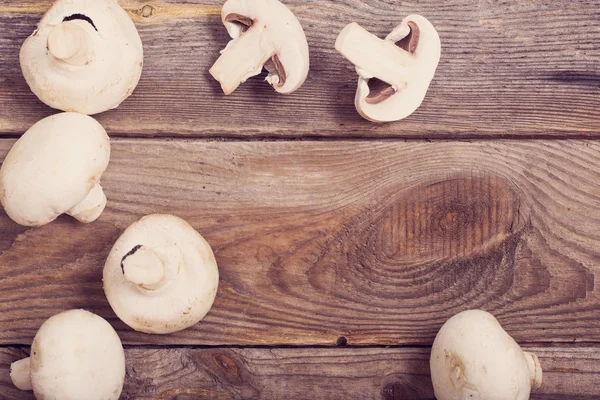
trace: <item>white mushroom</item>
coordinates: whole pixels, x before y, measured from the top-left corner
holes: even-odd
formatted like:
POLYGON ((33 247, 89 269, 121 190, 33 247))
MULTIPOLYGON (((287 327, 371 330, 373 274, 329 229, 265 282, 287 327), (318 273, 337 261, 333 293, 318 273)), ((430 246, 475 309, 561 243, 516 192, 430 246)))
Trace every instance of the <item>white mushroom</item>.
POLYGON ((66 111, 74 111, 90 115, 102 112, 116 107, 130 95, 137 85, 141 75, 143 60, 143 52, 142 43, 135 26, 127 14, 115 0, 57 0, 41 20, 33 34, 23 43, 20 55, 21 67, 25 78, 31 89, 41 101, 54 108, 66 111))
POLYGON ((6 212, 15 222, 27 226, 41 226, 53 221, 60 215, 65 213, 84 223, 92 222, 100 216, 106 204, 106 198, 99 183, 102 174, 108 165, 110 156, 110 141, 104 129, 94 118, 82 114, 72 113, 61 113, 46 118, 33 125, 13 146, 0 168, 0 201, 6 212))
POLYGON ((529 400, 530 390, 540 388, 542 381, 542 370, 539 360, 534 354, 522 351, 518 344, 504 331, 493 315, 478 309, 460 313, 452 317, 443 325, 434 341, 430 362, 431 374, 435 395, 438 400, 529 400))
POLYGON ((117 400, 122 392, 125 374, 125 357, 120 339, 109 323, 99 316, 84 310, 71 310, 54 315, 43 323, 36 335, 32 344, 30 357, 12 363, 10 375, 15 386, 22 390, 33 390, 36 399, 87 400, 117 400))
POLYGON ((309 53, 307 41, 303 30, 297 18, 284 4, 277 0, 227 0, 223 7, 221 14, 223 23, 232 39, 221 53, 220 57, 210 70, 211 75, 220 83, 225 94, 230 94, 242 83, 251 77, 260 74, 264 66, 269 73, 266 79, 279 93, 291 93, 300 87, 306 79, 309 69, 309 53))
POLYGON ((359 78, 355 101, 356 108, 364 118, 374 122, 384 122, 400 120, 412 114, 422 103, 439 62, 441 47, 440 40, 436 30, 428 20, 418 15, 412 15, 407 17, 383 40, 370 33, 355 23, 348 24, 338 36, 335 49, 355 65, 359 78))
POLYGON ((211 248, 204 238, 185 221, 175 216, 154 214, 145 217, 128 227, 114 245, 105 264, 103 276, 105 293, 112 308, 120 319, 135 330, 147 333, 165 334, 183 330, 197 323, 208 313, 215 299, 219 278, 217 265, 211 248))

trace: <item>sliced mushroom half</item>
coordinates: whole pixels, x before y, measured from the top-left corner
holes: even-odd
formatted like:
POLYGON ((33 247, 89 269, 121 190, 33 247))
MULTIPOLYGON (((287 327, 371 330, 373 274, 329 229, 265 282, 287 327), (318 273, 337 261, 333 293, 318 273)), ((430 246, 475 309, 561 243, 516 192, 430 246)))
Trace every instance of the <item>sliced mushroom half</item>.
POLYGON ((428 20, 418 15, 410 15, 383 40, 372 34, 356 23, 352 23, 346 26, 339 35, 336 42, 336 49, 355 65, 359 78, 355 101, 356 108, 364 118, 374 122, 384 122, 395 121, 405 118, 411 114, 421 105, 437 67, 440 58, 441 48, 440 40, 436 30, 428 20))
POLYGON ((228 44, 210 70, 211 75, 220 83, 225 94, 230 94, 242 83, 251 77, 260 74, 264 66, 268 72, 267 81, 280 93, 290 93, 298 89, 305 82, 309 69, 309 53, 307 41, 301 25, 291 10, 278 0, 227 0, 222 9, 222 21, 232 39, 228 44))

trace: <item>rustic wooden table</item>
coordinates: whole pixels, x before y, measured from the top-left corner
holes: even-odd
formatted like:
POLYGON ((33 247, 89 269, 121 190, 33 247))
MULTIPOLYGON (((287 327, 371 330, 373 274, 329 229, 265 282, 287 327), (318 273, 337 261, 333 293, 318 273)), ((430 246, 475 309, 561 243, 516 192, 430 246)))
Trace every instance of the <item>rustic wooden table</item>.
MULTIPOLYGON (((97 116, 112 137, 112 159, 102 183, 110 201, 99 221, 85 226, 65 217, 38 230, 17 226, 0 210, 0 396, 4 399, 32 398, 14 389, 8 376, 9 363, 25 355, 38 326, 48 317, 65 309, 84 308, 106 317, 118 331, 128 350, 124 399, 260 398, 265 399, 433 399, 428 369, 429 347, 438 329, 450 315, 469 308, 483 308, 495 314, 512 337, 541 356, 545 382, 534 399, 600 399, 600 264, 600 0, 427 0, 411 2, 388 0, 286 0, 302 22, 310 43, 312 68, 307 83, 293 96, 278 95, 259 78, 252 79, 227 98, 207 71, 228 39, 219 17, 220 0, 123 1, 144 42, 146 64, 137 91, 119 109, 97 116), (133 332, 116 318, 103 295, 101 273, 104 260, 121 231, 144 214, 172 213, 188 220, 214 247, 221 275, 217 300, 205 321, 173 336, 152 336, 133 332), (356 21, 382 37, 408 13, 423 13, 438 29, 444 49, 437 75, 421 108, 404 122, 378 125, 363 121, 354 110, 355 71, 333 48, 336 35, 347 22, 356 21)), ((18 136, 36 121, 53 113, 30 92, 19 70, 18 50, 51 2, 47 0, 0 0, 0 161, 18 136)))

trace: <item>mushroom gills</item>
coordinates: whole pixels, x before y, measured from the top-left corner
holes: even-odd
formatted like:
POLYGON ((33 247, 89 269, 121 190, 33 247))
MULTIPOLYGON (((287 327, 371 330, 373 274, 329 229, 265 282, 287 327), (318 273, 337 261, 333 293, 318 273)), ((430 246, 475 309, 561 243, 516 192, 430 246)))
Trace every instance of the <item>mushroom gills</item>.
POLYGON ((254 22, 251 18, 235 13, 232 13, 227 15, 224 19, 224 21, 236 25, 239 29, 239 33, 241 34, 245 32, 252 26, 254 22))
POLYGON ((367 80, 368 85, 369 89, 369 95, 367 96, 365 101, 369 104, 377 104, 382 102, 394 95, 396 91, 392 85, 381 80, 377 78, 372 78, 367 80))
POLYGON ((275 87, 283 87, 287 79, 285 70, 277 54, 275 54, 263 65, 269 74, 265 80, 270 84, 275 87))

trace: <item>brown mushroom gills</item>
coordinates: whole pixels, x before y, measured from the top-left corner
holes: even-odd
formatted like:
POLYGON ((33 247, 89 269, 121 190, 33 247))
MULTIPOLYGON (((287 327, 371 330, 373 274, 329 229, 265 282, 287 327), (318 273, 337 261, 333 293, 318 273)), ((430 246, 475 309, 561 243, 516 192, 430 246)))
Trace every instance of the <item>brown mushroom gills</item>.
POLYGON ((241 27, 243 32, 247 31, 253 24, 255 22, 250 18, 239 14, 234 13, 230 14, 229 14, 225 17, 224 21, 230 23, 239 24, 241 27))
MULTIPOLYGON (((391 85, 377 78, 371 78, 368 82, 369 90, 369 94, 365 100, 367 104, 378 104, 394 95, 396 91, 391 85)), ((414 54, 418 45, 420 33, 419 29, 415 22, 409 20, 408 24, 410 31, 408 35, 396 43, 397 46, 410 53, 414 54)))
POLYGON ((96 26, 91 18, 85 15, 81 14, 73 14, 69 16, 68 16, 63 19, 63 22, 73 21, 74 20, 82 20, 88 22, 97 32, 98 30, 96 26))
MULTIPOLYGON (((246 32, 254 24, 254 20, 248 17, 235 13, 231 13, 226 16, 224 20, 225 22, 237 24, 241 27, 242 34, 246 32)), ((286 73, 284 68, 277 54, 271 56, 270 65, 267 69, 270 73, 274 68, 280 78, 279 82, 276 86, 281 87, 286 83, 286 73)))
POLYGON ((123 273, 124 274, 125 274, 123 262, 129 257, 133 255, 144 246, 140 245, 142 244, 138 245, 137 245, 131 250, 127 253, 125 254, 121 260, 121 269, 123 273))
POLYGON ((277 54, 274 54, 271 59, 272 63, 280 78, 277 86, 281 87, 285 84, 286 80, 286 73, 282 63, 281 62, 277 54))

